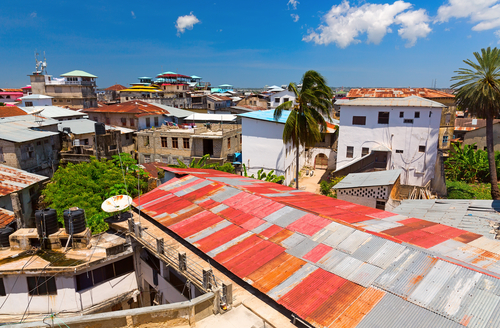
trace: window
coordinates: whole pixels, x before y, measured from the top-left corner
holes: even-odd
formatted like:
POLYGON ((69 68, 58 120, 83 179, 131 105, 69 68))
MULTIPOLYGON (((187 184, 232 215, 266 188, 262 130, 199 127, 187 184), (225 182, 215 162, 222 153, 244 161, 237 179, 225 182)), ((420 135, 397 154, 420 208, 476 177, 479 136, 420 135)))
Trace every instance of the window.
POLYGON ((135 122, 133 118, 130 118, 129 123, 130 121, 130 125, 132 128, 135 124, 135 122))
POLYGON ((69 99, 68 98, 67 103, 71 103, 71 100, 69 99))
POLYGON ((404 123, 407 124, 413 124, 413 119, 404 119, 404 123))
POLYGON ((419 146, 419 152, 425 152, 426 148, 425 146, 419 146))
POLYGON ((420 112, 418 111, 416 111, 414 117, 416 118, 420 118, 420 112))
POLYGON ((353 116, 352 123, 354 125, 366 125, 366 116, 353 116))
POLYGON ((32 107, 33 106, 33 102, 26 101, 25 104, 26 107, 32 107))
POLYGON ((110 151, 115 150, 117 149, 117 145, 110 145, 109 148, 110 151))
POLYGON ((105 121, 105 123, 109 125, 110 123, 110 118, 106 118, 105 121))
POLYGON ((168 147, 168 138, 166 137, 161 137, 161 147, 166 148, 168 147))
POLYGON ((369 148, 365 147, 363 147, 362 150, 362 156, 368 155, 369 151, 369 148))
POLYGON ((389 122, 389 112, 379 112, 378 115, 378 124, 388 124, 389 122))
POLYGON ((230 136, 227 140, 227 149, 229 150, 231 147, 231 140, 230 136))
MULTIPOLYGON (((475 150, 477 150, 477 145, 474 145, 473 148, 475 150)), ((444 138, 443 136, 443 140, 444 141, 444 138)), ((443 142, 443 144, 445 143, 443 142)))
POLYGON ((280 98, 278 97, 276 98, 275 99, 275 103, 280 103, 280 98))
POLYGON ((178 138, 176 137, 172 137, 172 148, 177 149, 178 149, 178 138))
POLYGON ((4 285, 3 278, 0 278, 0 296, 6 296, 5 286, 4 285))
POLYGON ((239 135, 240 143, 240 147, 242 144, 242 134, 239 135))
POLYGON ((154 124, 155 126, 159 126, 159 118, 158 117, 154 117, 154 124))
MULTIPOLYGON (((443 136, 443 138, 442 142, 443 146, 447 144, 448 142, 448 136, 444 135, 446 136, 443 136)), ((477 149, 477 147, 476 145, 474 149, 477 149)))
POLYGON ((183 148, 185 149, 189 149, 190 147, 189 138, 183 138, 183 148))
POLYGON ((49 277, 27 277, 28 289, 29 295, 34 296, 53 295, 57 295, 57 290, 54 276, 49 277))
POLYGON ((450 124, 451 118, 451 114, 447 113, 449 114, 446 114, 445 119, 445 124, 448 124, 446 125, 450 124))
POLYGON ((130 139, 130 134, 128 133, 126 134, 125 135, 125 139, 128 140, 130 139))
POLYGON ((121 118, 121 124, 124 126, 126 126, 126 118, 121 118))
POLYGON ((483 149, 484 151, 488 151, 488 147, 484 146, 483 149))
POLYGON ((93 119, 95 122, 98 122, 98 117, 96 116, 94 116, 93 119))
POLYGON ((98 284, 114 278, 134 271, 133 259, 132 257, 128 257, 121 260, 96 269, 91 271, 85 272, 76 276, 76 291, 80 291, 94 286, 98 284))
POLYGON ((396 153, 401 153, 402 155, 403 151, 404 150, 398 150, 397 148, 396 153))
POLYGON ((346 157, 349 158, 353 158, 354 147, 350 146, 347 146, 346 157))
POLYGON ((149 136, 144 136, 143 138, 144 144, 143 142, 144 146, 149 146, 149 136))
POLYGON ((376 203, 376 208, 378 209, 385 210, 385 207, 386 201, 381 201, 377 200, 376 203))
POLYGON ((147 118, 146 119, 146 127, 149 128, 151 127, 151 121, 149 117, 147 118))
POLYGON ((404 113, 402 110, 399 115, 400 118, 404 118, 404 113))
POLYGON ((283 102, 288 102, 289 100, 289 98, 283 98, 283 102))
POLYGON ((150 163, 151 161, 151 156, 149 155, 144 155, 144 163, 150 163))

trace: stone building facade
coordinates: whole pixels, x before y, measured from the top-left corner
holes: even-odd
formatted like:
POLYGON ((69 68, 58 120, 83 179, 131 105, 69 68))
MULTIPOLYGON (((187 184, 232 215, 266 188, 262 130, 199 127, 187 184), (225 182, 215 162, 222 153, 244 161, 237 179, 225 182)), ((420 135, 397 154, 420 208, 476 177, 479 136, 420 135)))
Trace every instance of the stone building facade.
POLYGON ((220 164, 230 161, 231 155, 241 151, 242 130, 240 124, 213 124, 209 129, 203 124, 197 124, 195 128, 189 129, 182 129, 164 126, 159 129, 144 130, 137 133, 137 140, 138 158, 140 163, 159 162, 170 164, 178 164, 177 158, 188 165, 193 158, 200 158, 206 154, 210 154, 211 159, 210 162, 216 162, 220 164))

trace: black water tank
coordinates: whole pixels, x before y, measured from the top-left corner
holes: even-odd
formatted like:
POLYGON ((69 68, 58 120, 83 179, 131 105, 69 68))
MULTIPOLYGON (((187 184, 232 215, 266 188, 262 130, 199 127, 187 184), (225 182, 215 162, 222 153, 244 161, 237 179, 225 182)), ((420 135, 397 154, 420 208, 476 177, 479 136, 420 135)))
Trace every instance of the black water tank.
POLYGON ((42 238, 44 234, 46 238, 47 237, 52 234, 58 232, 59 228, 57 217, 57 213, 55 209, 48 208, 41 210, 36 210, 35 214, 35 218, 38 235, 42 238))
POLYGON ((0 230, 0 247, 10 247, 9 238, 10 235, 14 232, 14 228, 8 226, 1 229, 0 230))
POLYGON ((105 125, 104 123, 100 123, 96 122, 95 125, 95 131, 96 135, 105 135, 106 133, 105 125))
POLYGON ((64 211, 63 215, 65 228, 67 234, 74 234, 82 232, 86 230, 86 224, 84 210, 77 207, 75 207, 64 211))

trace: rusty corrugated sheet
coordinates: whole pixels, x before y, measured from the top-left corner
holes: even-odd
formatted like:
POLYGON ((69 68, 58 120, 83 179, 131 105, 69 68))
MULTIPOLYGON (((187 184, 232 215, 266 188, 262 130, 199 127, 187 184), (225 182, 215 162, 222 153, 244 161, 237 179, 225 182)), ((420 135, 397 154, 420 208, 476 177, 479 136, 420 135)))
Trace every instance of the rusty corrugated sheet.
POLYGON ((15 218, 14 213, 8 210, 1 208, 0 209, 0 229, 4 228, 15 220, 15 218))
MULTIPOLYGON (((280 186, 275 188, 273 184, 216 171, 194 169, 191 175, 178 175, 176 179, 141 197, 142 210, 198 248, 241 278, 314 325, 319 326, 364 322, 379 299, 387 292, 393 293, 402 303, 410 314, 418 313, 424 316, 421 322, 440 322, 432 312, 407 305, 407 299, 448 317, 456 323, 461 322, 481 327, 485 322, 497 324, 499 319, 492 314, 497 305, 496 298, 500 293, 495 285, 498 279, 470 270, 474 266, 500 271, 500 266, 496 263, 500 255, 494 252, 500 244, 492 243, 458 229, 373 209, 280 186), (402 240, 429 249, 441 256, 458 260, 470 268, 460 267, 441 260, 417 247, 401 244, 402 240), (488 307, 481 307, 471 301, 478 299, 490 302, 488 307), (360 222, 362 229, 349 225, 350 221, 360 222), (372 293, 375 299, 370 303, 367 297, 372 293), (463 298, 458 304, 453 298, 463 298), (465 285, 459 285, 463 278, 465 285)), ((191 172, 188 168, 176 172, 191 172)))
POLYGON ((30 173, 23 170, 14 168, 4 165, 0 165, 0 196, 4 196, 17 191, 21 190, 39 182, 49 179, 46 177, 30 173))

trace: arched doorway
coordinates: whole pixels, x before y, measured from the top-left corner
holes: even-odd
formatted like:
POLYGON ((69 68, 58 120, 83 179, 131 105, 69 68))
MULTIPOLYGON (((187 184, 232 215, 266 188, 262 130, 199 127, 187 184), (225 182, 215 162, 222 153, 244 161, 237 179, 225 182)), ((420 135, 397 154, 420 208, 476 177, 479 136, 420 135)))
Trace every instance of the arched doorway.
POLYGON ((321 153, 315 156, 315 163, 314 168, 317 169, 327 169, 328 167, 328 158, 325 154, 321 153))

